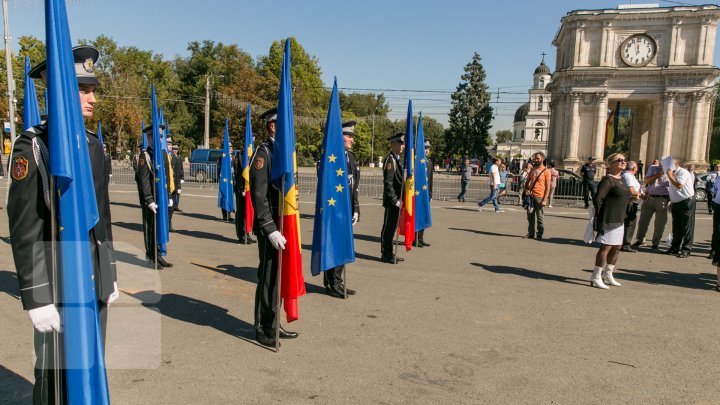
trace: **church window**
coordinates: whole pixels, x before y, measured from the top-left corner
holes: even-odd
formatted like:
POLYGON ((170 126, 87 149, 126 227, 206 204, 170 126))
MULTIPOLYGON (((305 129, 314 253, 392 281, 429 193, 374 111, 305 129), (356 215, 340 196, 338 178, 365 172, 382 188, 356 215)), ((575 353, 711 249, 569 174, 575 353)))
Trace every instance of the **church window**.
POLYGON ((543 110, 544 99, 542 95, 541 97, 540 95, 538 105, 538 110, 541 111, 543 110))

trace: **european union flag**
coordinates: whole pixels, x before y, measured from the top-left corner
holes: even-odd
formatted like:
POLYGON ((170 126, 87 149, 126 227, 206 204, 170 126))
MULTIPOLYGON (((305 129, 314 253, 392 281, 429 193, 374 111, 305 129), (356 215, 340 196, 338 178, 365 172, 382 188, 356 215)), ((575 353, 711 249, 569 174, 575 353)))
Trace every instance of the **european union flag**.
MULTIPOLYGON (((24 89, 23 112, 23 130, 26 130, 41 123, 41 118, 40 116, 36 91, 33 79, 29 77, 29 72, 31 69, 29 57, 25 56, 25 84, 24 89)), ((47 101, 47 94, 45 97, 47 101)))
POLYGON ((167 243, 169 240, 169 231, 168 212, 169 194, 167 181, 165 173, 166 153, 162 146, 159 127, 159 122, 158 111, 156 101, 156 94, 154 84, 151 87, 151 95, 153 150, 153 154, 152 159, 155 166, 155 201, 158 205, 158 210, 156 216, 156 240, 160 256, 165 256, 167 252, 167 243))
POLYGON ((146 133, 144 131, 145 126, 144 125, 144 121, 141 121, 141 125, 142 141, 142 145, 141 149, 143 150, 147 150, 148 145, 146 133))
POLYGON ((94 281, 94 274, 90 248, 89 231, 99 220, 85 130, 81 109, 65 4, 62 0, 45 0, 47 69, 49 100, 49 129, 50 174, 55 178, 55 186, 60 243, 57 250, 60 260, 62 311, 64 331, 63 335, 68 403, 77 404, 109 404, 109 397, 94 281))
POLYGON ((98 122, 97 135, 101 146, 104 145, 104 142, 102 134, 102 127, 101 122, 98 122))
POLYGON ((311 272, 315 276, 326 270, 355 261, 354 243, 352 224, 352 212, 350 202, 350 190, 348 184, 347 162, 342 131, 341 115, 337 85, 337 80, 335 79, 330 101, 322 146, 321 159, 319 165, 311 261, 311 272))
POLYGON ((221 158, 219 178, 218 207, 226 211, 231 212, 235 212, 234 201, 233 180, 231 163, 231 159, 229 147, 229 123, 226 117, 223 150, 223 154, 221 158))
POLYGON ((432 226, 430 206, 430 201, 427 171, 427 158, 424 146, 425 142, 424 137, 424 131, 422 125, 422 112, 419 116, 417 131, 416 149, 415 166, 415 231, 419 231, 428 228, 432 226))

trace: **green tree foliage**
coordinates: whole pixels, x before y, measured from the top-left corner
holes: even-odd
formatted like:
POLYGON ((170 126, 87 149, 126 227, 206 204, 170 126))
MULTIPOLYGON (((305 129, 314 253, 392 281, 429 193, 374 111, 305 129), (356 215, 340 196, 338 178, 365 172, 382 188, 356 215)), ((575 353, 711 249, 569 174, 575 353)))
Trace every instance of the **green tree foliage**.
POLYGON ((509 130, 500 130, 495 132, 495 143, 497 144, 507 142, 511 140, 513 136, 513 132, 509 130))
POLYGON ((452 154, 459 154, 465 156, 487 156, 487 147, 493 114, 493 110, 489 105, 490 97, 486 83, 485 85, 486 74, 481 62, 479 53, 474 53, 472 61, 465 66, 461 80, 451 98, 452 104, 449 122, 450 129, 446 131, 445 150, 452 154))

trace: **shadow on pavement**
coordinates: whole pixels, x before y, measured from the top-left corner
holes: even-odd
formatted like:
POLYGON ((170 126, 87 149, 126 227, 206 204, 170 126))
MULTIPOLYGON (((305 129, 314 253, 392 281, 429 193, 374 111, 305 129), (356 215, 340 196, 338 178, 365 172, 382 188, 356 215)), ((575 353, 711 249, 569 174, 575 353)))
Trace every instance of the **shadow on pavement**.
POLYGON ((137 223, 117 222, 113 222, 112 225, 115 226, 127 229, 132 231, 143 232, 143 227, 142 223, 137 223))
POLYGON ((201 231, 180 230, 176 228, 176 233, 180 235, 196 238, 230 243, 234 245, 238 245, 237 239, 232 239, 218 234, 201 231))
POLYGON ((17 274, 13 271, 2 270, 0 273, 0 292, 4 292, 13 297, 17 299, 20 299, 20 294, 18 281, 17 274))
POLYGON ((207 220, 214 221, 223 222, 221 216, 216 216, 204 214, 181 211, 181 212, 177 213, 177 215, 181 215, 201 220, 207 220))
POLYGON ((379 236, 375 236, 360 234, 354 234, 354 239, 362 240, 367 241, 380 243, 380 238, 379 236))
POLYGON ((467 208, 457 207, 443 207, 443 209, 451 210, 455 210, 473 212, 478 212, 478 209, 476 204, 475 204, 472 206, 467 208))
POLYGON ((151 267, 148 261, 141 258, 136 255, 127 253, 122 251, 114 250, 113 254, 117 262, 128 263, 126 264, 134 265, 140 267, 151 267))
POLYGON ((110 204, 111 205, 120 206, 124 207, 137 209, 141 208, 139 204, 128 203, 111 201, 110 204))
POLYGON ((565 245, 569 245, 585 247, 590 247, 597 248, 597 245, 589 244, 584 243, 584 241, 578 239, 558 238, 544 238, 541 242, 549 243, 565 245))
MULTIPOLYGON (((715 290, 717 278, 716 274, 708 273, 680 273, 669 271, 650 271, 631 269, 619 268, 616 273, 619 281, 625 280, 650 284, 673 286, 694 289, 715 290)), ((590 273, 591 270, 584 270, 590 273)))
POLYGON ((471 263, 471 265, 476 266, 488 271, 499 274, 504 274, 515 275, 528 278, 537 279, 560 282, 585 286, 589 286, 589 278, 586 280, 558 275, 545 273, 533 270, 508 266, 494 266, 477 263, 471 263))
POLYGON ((181 321, 197 325, 210 327, 227 334, 241 339, 260 347, 264 347, 255 342, 255 333, 253 325, 228 314, 228 310, 210 303, 190 297, 172 293, 160 294, 154 291, 144 291, 129 295, 141 301, 143 306, 159 310, 162 315, 181 321))
POLYGON ((32 395, 33 387, 32 383, 23 377, 8 369, 1 365, 0 366, 0 398, 2 398, 2 403, 6 405, 16 405, 32 403, 32 395))
MULTIPOLYGON (((228 264, 224 264, 216 267, 198 264, 199 263, 192 263, 193 265, 235 278, 255 284, 258 284, 257 271, 257 267, 239 267, 228 264)), ((325 294, 324 288, 306 282, 305 285, 307 293, 325 294)))
POLYGON ((449 230, 461 231, 475 233, 480 235, 495 236, 507 237, 516 238, 521 238, 523 237, 519 235, 505 234, 492 232, 473 229, 469 229, 459 228, 450 227, 449 230))

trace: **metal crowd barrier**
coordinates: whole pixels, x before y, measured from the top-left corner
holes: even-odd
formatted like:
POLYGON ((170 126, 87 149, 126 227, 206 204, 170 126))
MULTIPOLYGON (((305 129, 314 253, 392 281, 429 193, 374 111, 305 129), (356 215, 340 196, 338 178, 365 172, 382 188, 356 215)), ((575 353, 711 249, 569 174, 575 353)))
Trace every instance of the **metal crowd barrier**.
MULTIPOLYGON (((460 176, 456 174, 447 174, 443 172, 436 172, 433 183, 433 200, 450 201, 456 200, 460 190, 460 176)), ((556 190, 553 205, 558 206, 576 207, 583 205, 582 192, 582 185, 578 182, 564 182, 556 190)), ((359 190, 361 196, 371 198, 382 198, 383 190, 383 181, 382 172, 377 170, 367 170, 362 172, 359 190)), ((184 179, 183 188, 208 189, 216 189, 218 185, 216 164, 203 164, 203 170, 206 175, 206 181, 199 181, 190 175, 190 167, 186 164, 184 170, 184 179)), ((466 201, 480 201, 490 194, 490 183, 488 174, 472 176, 465 196, 466 201)), ((124 162, 113 162, 113 175, 111 179, 111 184, 135 184, 135 175, 134 168, 124 162)), ((314 194, 317 187, 317 177, 313 168, 302 168, 298 176, 299 193, 314 194)), ((519 176, 509 178, 505 194, 499 198, 501 204, 509 204, 520 205, 521 199, 519 195, 519 176)))

